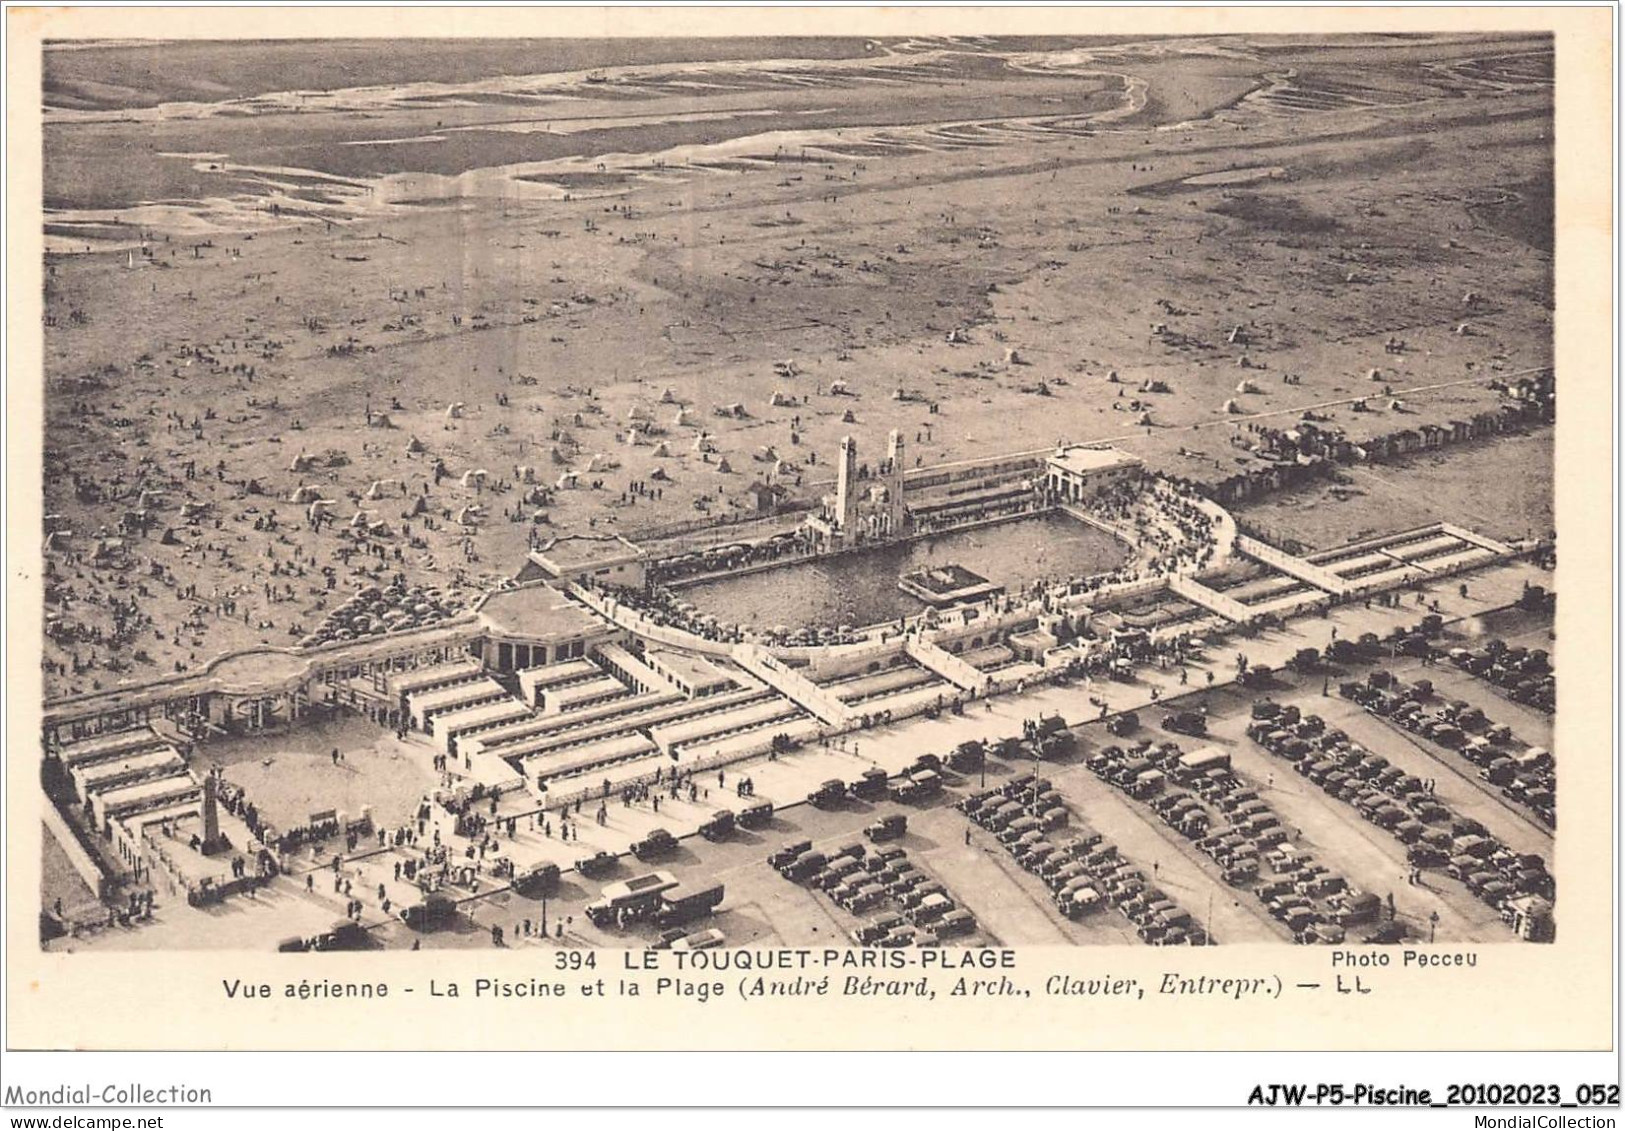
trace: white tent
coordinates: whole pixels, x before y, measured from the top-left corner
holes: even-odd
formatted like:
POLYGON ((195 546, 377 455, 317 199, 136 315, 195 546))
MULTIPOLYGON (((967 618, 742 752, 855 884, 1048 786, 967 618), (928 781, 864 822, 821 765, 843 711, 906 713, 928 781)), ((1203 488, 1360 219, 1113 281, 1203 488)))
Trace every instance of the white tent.
POLYGON ((674 390, 670 387, 666 387, 663 391, 659 399, 660 403, 665 404, 673 404, 677 403, 677 398, 674 390))
POLYGON ((674 426, 688 426, 693 424, 693 415, 692 410, 685 408, 681 408, 674 414, 672 422, 674 426))
POLYGON ((1255 393, 1259 392, 1259 387, 1251 378, 1241 380, 1236 387, 1235 391, 1242 394, 1255 393))
POLYGON ((1228 414, 1239 414, 1242 410, 1237 401, 1233 399, 1229 399, 1223 403, 1223 411, 1228 414))
POLYGON ((466 406, 464 402, 454 402, 447 406, 445 413, 446 417, 456 419, 462 417, 466 406))
POLYGON ((572 489, 576 487, 579 476, 577 472, 573 471, 567 471, 561 474, 555 486, 560 489, 572 489))
POLYGON ((671 455, 669 443, 663 440, 655 445, 652 454, 656 457, 668 457, 671 455))
POLYGON ((321 493, 315 487, 307 485, 300 485, 290 495, 287 501, 296 504, 307 504, 319 498, 321 493))

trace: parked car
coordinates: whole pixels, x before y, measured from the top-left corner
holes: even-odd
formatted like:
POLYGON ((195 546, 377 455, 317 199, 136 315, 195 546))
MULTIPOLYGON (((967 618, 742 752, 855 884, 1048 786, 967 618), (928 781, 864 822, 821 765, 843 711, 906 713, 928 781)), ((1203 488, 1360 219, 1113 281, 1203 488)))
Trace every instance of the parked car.
POLYGON ((907 826, 907 817, 903 814, 889 814, 865 826, 864 833, 869 839, 877 843, 897 839, 905 834, 907 826))

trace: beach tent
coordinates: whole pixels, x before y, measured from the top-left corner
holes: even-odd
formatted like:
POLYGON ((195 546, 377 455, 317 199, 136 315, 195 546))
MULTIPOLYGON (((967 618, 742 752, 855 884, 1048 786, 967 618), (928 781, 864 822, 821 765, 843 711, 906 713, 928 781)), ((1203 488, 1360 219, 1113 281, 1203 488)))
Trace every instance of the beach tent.
POLYGON ((420 454, 426 451, 426 446, 418 437, 414 436, 410 438, 405 450, 409 455, 420 454))
POLYGON ((466 406, 464 402, 452 402, 445 411, 446 418, 456 419, 462 418, 466 406))

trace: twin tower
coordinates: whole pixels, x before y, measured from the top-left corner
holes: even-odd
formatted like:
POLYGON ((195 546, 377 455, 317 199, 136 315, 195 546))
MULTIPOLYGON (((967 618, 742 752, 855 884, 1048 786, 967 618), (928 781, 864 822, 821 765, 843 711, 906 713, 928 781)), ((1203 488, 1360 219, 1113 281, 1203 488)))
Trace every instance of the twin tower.
MULTIPOLYGON (((900 430, 894 428, 889 434, 887 458, 877 473, 885 489, 884 507, 874 517, 882 528, 873 532, 882 537, 897 537, 905 531, 904 476, 906 465, 904 436, 900 430)), ((858 456, 857 443, 851 436, 841 438, 836 493, 836 518, 839 530, 850 540, 860 528, 858 456)))

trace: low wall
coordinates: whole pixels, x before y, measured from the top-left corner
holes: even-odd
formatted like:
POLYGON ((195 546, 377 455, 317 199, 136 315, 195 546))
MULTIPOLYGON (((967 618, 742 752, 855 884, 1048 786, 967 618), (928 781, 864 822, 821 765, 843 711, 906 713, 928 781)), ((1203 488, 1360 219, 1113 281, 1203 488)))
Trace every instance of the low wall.
POLYGON ((43 808, 44 823, 51 832, 66 855, 75 871, 99 899, 107 900, 117 882, 106 875, 101 867, 82 845, 67 821, 49 798, 45 798, 43 808))

